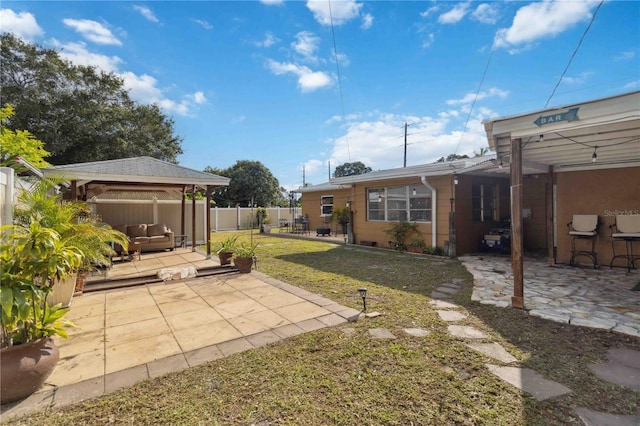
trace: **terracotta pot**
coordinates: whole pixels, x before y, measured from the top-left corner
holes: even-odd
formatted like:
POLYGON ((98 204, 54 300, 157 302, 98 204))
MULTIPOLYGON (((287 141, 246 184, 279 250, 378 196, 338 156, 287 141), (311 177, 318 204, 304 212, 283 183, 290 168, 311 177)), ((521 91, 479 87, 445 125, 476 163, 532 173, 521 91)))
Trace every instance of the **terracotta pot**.
POLYGON ((231 263, 231 258, 233 257, 233 253, 231 252, 219 252, 218 255, 220 263, 220 265, 227 265, 231 263))
POLYGON ((75 289, 74 296, 77 296, 82 295, 86 284, 87 273, 83 271, 79 272, 78 272, 75 284, 75 289))
POLYGON ((2 404, 22 399, 32 394, 41 387, 52 372, 59 359, 59 351, 52 338, 48 337, 35 341, 6 348, 0 351, 0 392, 2 404))
POLYGON ((237 268, 239 272, 244 273, 250 273, 252 268, 253 262, 253 258, 251 257, 237 257, 235 258, 234 259, 234 264, 237 268))

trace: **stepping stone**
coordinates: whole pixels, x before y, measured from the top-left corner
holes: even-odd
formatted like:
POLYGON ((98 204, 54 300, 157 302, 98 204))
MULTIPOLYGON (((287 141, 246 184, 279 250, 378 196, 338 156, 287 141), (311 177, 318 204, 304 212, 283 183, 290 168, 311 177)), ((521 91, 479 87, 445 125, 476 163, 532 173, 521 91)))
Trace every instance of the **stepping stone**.
POLYGON ((570 389, 559 383, 545 378, 540 374, 530 369, 514 367, 503 367, 490 364, 486 364, 487 368, 495 375, 513 386, 530 394, 537 400, 540 401, 570 393, 570 389))
POLYGON ((626 426, 636 426, 640 424, 640 416, 626 415, 618 415, 595 411, 582 407, 577 407, 573 410, 578 414, 585 426, 605 426, 609 425, 626 426))
POLYGON ((373 312, 367 313, 365 315, 366 318, 375 318, 382 315, 380 313, 376 311, 377 312, 373 312))
POLYGON ((511 363, 517 361, 517 359, 505 350, 500 344, 496 343, 479 343, 476 342, 472 343, 465 343, 465 345, 487 356, 504 363, 511 363))
POLYGON ((436 289, 435 291, 451 295, 456 294, 461 290, 458 288, 454 288, 442 286, 437 288, 436 289))
POLYGON ((451 295, 449 294, 442 293, 437 291, 433 291, 430 295, 431 298, 436 299, 450 299, 451 295))
POLYGON ((351 327, 344 327, 340 330, 347 336, 351 336, 356 333, 356 329, 351 327))
POLYGON ((455 322, 460 321, 466 319, 467 315, 468 314, 456 311, 447 310, 449 311, 438 310, 437 312, 441 319, 447 322, 455 322))
POLYGON ((626 387, 640 392, 640 351, 625 349, 610 349, 607 355, 608 359, 607 364, 592 364, 589 366, 596 376, 600 379, 626 387))
POLYGON ((369 330, 369 333, 373 339, 394 339, 397 337, 391 333, 388 329, 384 328, 375 328, 369 330))
POLYGON ((403 331, 408 334, 415 337, 424 337, 430 334, 430 331, 420 328, 407 328, 403 330, 403 331))
POLYGON ((428 303, 430 304, 436 308, 443 309, 452 309, 459 308, 459 305, 454 304, 446 301, 438 300, 433 300, 428 303))
POLYGON ((451 335, 458 338, 469 339, 481 339, 487 337, 482 331, 478 330, 473 327, 469 326, 465 326, 449 325, 448 330, 451 335))

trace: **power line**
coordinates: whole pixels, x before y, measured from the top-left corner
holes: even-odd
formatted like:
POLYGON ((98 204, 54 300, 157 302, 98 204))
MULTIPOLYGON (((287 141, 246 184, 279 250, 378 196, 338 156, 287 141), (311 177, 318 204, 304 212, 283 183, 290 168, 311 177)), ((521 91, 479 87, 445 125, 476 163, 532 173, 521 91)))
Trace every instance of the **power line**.
MULTIPOLYGON (((344 100, 341 82, 341 79, 339 63, 335 33, 332 15, 331 0, 328 0, 330 19, 334 51, 334 56, 336 64, 338 84, 342 115, 343 122, 346 124, 346 117, 344 105, 344 100)), ((347 131, 345 136, 347 145, 347 150, 349 162, 351 161, 350 153, 349 132, 347 131)))
POLYGON ((547 100, 544 107, 546 109, 551 99, 554 95, 558 87, 569 68, 581 45, 585 37, 589 31, 593 23, 598 12, 604 1, 605 0, 601 0, 594 13, 591 20, 588 25, 581 37, 565 68, 555 86, 551 94, 547 100))

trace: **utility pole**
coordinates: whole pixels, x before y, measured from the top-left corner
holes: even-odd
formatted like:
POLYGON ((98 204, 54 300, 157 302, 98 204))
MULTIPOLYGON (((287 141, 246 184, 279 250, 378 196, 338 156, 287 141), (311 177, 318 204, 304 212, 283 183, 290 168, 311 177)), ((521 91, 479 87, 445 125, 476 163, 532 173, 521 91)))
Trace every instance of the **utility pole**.
POLYGON ((408 125, 405 121, 404 132, 404 166, 402 167, 406 167, 407 163, 407 129, 408 125))
POLYGON ((330 159, 328 162, 328 178, 330 181, 331 177, 331 170, 330 159))
POLYGON ((303 168, 302 173, 303 171, 302 180, 303 182, 302 187, 304 188, 306 186, 305 179, 305 165, 303 165, 303 168))

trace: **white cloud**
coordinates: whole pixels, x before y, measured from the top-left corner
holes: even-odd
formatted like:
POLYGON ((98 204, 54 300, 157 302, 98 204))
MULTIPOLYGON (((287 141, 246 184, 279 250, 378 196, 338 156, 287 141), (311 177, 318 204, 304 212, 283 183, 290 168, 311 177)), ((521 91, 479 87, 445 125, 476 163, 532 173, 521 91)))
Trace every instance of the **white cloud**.
POLYGON ((231 124, 239 124, 245 121, 246 120, 246 116, 245 115, 241 115, 239 116, 233 117, 231 120, 231 124))
POLYGON ((268 6, 278 5, 282 5, 284 4, 284 0, 260 0, 260 2, 268 6))
POLYGON ((194 93, 189 97, 197 104, 203 104, 207 102, 207 100, 203 92, 199 91, 194 93))
POLYGON ((439 10, 438 6, 433 6, 422 12, 420 12, 420 16, 424 18, 426 18, 433 14, 437 13, 438 9, 439 10))
POLYGON ((143 17, 152 22, 157 23, 159 22, 158 18, 154 15, 153 11, 152 11, 147 7, 134 5, 133 8, 136 11, 140 13, 143 17))
POLYGON ((626 90, 634 90, 640 87, 640 80, 635 80, 624 85, 623 88, 626 90))
POLYGON ((263 40, 258 42, 253 43, 258 47, 261 47, 268 48, 277 43, 281 40, 274 36, 274 34, 270 32, 266 32, 263 40))
POLYGON ((318 46, 320 42, 320 38, 316 36, 312 33, 308 31, 301 31, 295 35, 296 41, 291 44, 292 48, 306 60, 313 62, 317 62, 318 58, 315 55, 318 49, 318 46))
POLYGON ((335 1, 330 3, 326 1, 309 0, 306 4, 308 9, 312 12, 316 21, 323 25, 328 26, 333 23, 334 26, 338 26, 343 24, 350 20, 357 18, 363 5, 353 0, 335 1))
POLYGON ((577 1, 552 0, 543 2, 532 3, 522 7, 517 11, 510 28, 504 28, 497 31, 494 42, 495 47, 508 48, 515 52, 517 48, 526 48, 537 40, 551 38, 566 30, 580 22, 588 21, 591 17, 591 9, 598 4, 599 0, 577 1))
POLYGON ((194 22, 203 27, 204 29, 209 30, 213 29, 213 25, 212 25, 205 20, 199 19, 193 19, 193 23, 194 22))
POLYGON ((433 33, 431 33, 427 35, 426 39, 423 40, 422 45, 423 48, 429 48, 433 43, 435 39, 435 37, 433 33))
POLYGON ((621 52, 613 59, 618 60, 627 60, 632 59, 634 58, 636 54, 635 51, 631 50, 627 51, 621 52))
POLYGON ((499 15, 498 7, 494 4, 483 3, 478 6, 471 14, 472 18, 482 23, 487 24, 495 24, 499 15))
POLYGON ((37 37, 42 36, 44 32, 37 23, 35 18, 31 13, 25 12, 16 13, 9 9, 0 9, 0 20, 2 28, 2 32, 12 33, 23 40, 30 41, 34 40, 37 37))
POLYGON ((440 15, 437 21, 442 24, 453 24, 457 23, 462 20, 467 13, 469 8, 470 2, 460 3, 456 5, 453 9, 447 12, 440 15))
POLYGON ((64 19, 63 23, 67 26, 75 30, 88 40, 98 44, 111 45, 122 45, 122 43, 112 34, 110 30, 100 23, 96 21, 84 19, 83 20, 69 19, 64 19))
POLYGON ((582 84, 586 82, 589 78, 589 77, 593 75, 593 72, 582 72, 579 76, 575 77, 564 76, 562 79, 563 84, 564 83, 571 84, 582 84))
POLYGON ((446 114, 436 117, 421 117, 379 113, 374 119, 352 123, 348 126, 345 134, 334 141, 334 146, 330 158, 331 164, 338 165, 348 161, 360 161, 376 170, 402 167, 404 160, 404 122, 408 123, 407 148, 407 165, 425 164, 435 162, 438 158, 453 153, 472 155, 474 150, 487 145, 485 132, 482 123, 482 117, 477 116, 470 120, 467 130, 463 133, 461 129, 450 130, 452 115, 446 114))
POLYGON ((313 71, 307 67, 291 63, 282 63, 269 59, 266 64, 267 68, 276 75, 293 74, 298 77, 298 86, 303 93, 314 91, 320 88, 330 86, 332 82, 331 78, 326 73, 319 71, 313 71))
POLYGON ((370 13, 369 15, 368 13, 363 15, 362 20, 361 28, 364 29, 370 29, 373 24, 374 18, 370 13))
POLYGON ((90 66, 96 67, 106 72, 117 72, 120 65, 123 61, 118 56, 108 56, 91 52, 86 48, 86 44, 82 42, 62 44, 55 39, 49 40, 53 47, 59 48, 59 55, 64 58, 77 65, 90 66))
MULTIPOLYGON (((491 97, 495 97, 504 98, 508 96, 510 92, 495 88, 491 88, 485 91, 481 91, 478 93, 476 101, 484 99, 491 97)), ((447 100, 446 103, 448 105, 464 105, 473 103, 473 102, 476 97, 476 93, 467 93, 463 98, 459 99, 455 99, 447 100)))

